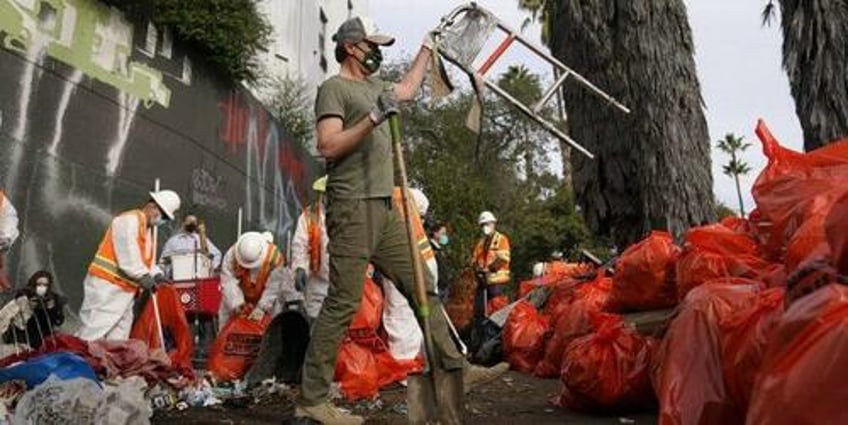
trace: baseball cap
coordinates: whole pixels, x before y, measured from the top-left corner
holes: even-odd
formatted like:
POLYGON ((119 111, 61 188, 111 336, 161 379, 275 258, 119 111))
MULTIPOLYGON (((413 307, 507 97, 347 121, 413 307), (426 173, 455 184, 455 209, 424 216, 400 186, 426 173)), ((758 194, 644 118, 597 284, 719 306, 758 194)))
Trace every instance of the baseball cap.
MULTIPOLYGON (((366 24, 371 24, 371 21, 367 22, 358 16, 347 20, 340 25, 337 32, 333 35, 332 40, 337 43, 347 42, 356 43, 365 40, 372 43, 383 46, 391 46, 395 41, 394 37, 381 34, 376 34, 371 31, 366 31, 366 24)), ((373 28, 373 25, 368 25, 369 28, 373 28)))

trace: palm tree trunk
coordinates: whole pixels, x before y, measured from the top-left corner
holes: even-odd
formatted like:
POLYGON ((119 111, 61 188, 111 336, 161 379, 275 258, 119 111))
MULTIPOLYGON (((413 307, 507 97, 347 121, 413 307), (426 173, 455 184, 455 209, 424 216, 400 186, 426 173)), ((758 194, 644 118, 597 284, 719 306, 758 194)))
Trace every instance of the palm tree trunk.
POLYGON ((735 175, 734 175, 737 193, 738 197, 740 216, 744 218, 746 214, 745 213, 744 204, 739 179, 739 175, 737 174, 735 175))
POLYGON ((630 0, 555 0, 551 14, 551 49, 553 54, 631 108, 633 112, 627 116, 578 86, 568 84, 564 92, 570 134, 598 156, 591 161, 579 155, 572 156, 575 193, 588 223, 595 232, 611 235, 619 247, 623 247, 641 238, 653 228, 663 227, 680 236, 689 227, 715 218, 710 161, 710 143, 694 61, 694 46, 683 0, 634 1, 630 0))
POLYGON ((837 139, 848 136, 848 39, 848 0, 780 0, 783 37, 783 65, 790 83, 791 93, 795 101, 797 114, 803 131, 805 151, 810 151, 837 139))

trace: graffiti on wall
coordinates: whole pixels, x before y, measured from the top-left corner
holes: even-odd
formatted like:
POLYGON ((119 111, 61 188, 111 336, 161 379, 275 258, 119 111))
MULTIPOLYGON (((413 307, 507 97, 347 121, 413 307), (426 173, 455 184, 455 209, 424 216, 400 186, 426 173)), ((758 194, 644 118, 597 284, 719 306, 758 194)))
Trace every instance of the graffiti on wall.
POLYGON ((3 47, 25 54, 43 49, 47 55, 71 66, 90 77, 114 87, 141 100, 147 108, 155 103, 165 107, 169 107, 171 91, 164 83, 161 72, 147 65, 130 60, 133 46, 133 25, 116 9, 91 0, 0 0, 0 28, 5 34, 3 40, 3 47))
POLYGON ((291 141, 285 139, 274 121, 270 120, 267 111, 253 103, 247 102, 242 93, 232 92, 227 99, 219 104, 222 116, 220 138, 226 144, 228 153, 235 154, 244 151, 246 155, 245 202, 245 218, 250 221, 258 222, 265 230, 269 230, 280 236, 289 236, 302 209, 302 195, 297 192, 296 188, 302 188, 308 177, 309 171, 302 158, 296 151, 291 141))

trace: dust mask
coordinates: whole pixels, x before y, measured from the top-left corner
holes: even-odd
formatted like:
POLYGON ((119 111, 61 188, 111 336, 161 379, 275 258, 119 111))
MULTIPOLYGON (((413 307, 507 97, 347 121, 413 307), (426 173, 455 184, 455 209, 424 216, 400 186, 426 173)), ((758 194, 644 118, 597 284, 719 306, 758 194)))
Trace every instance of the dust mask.
POLYGON ((48 289, 47 285, 37 285, 35 291, 37 296, 42 297, 44 297, 47 293, 48 289))
POLYGON ((486 236, 490 236, 494 231, 494 225, 492 224, 486 224, 482 226, 482 233, 486 236))
POLYGON ((364 53, 363 57, 359 62, 363 67, 369 75, 374 73, 380 68, 383 58, 382 54, 378 46, 373 46, 370 51, 367 52, 360 48, 361 47, 355 46, 364 53))

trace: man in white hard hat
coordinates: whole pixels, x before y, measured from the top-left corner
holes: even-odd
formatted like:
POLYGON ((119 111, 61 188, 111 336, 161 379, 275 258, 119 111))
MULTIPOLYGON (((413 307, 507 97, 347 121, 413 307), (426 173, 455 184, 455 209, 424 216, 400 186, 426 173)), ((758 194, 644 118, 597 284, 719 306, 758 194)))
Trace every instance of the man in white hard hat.
POLYGON ((4 191, 0 190, 0 290, 10 289, 12 286, 9 282, 5 270, 5 255, 9 251, 19 235, 18 224, 19 222, 16 209, 6 195, 4 191))
POLYGON ((271 233, 247 232, 240 236, 238 240, 224 255, 221 278, 222 288, 222 301, 219 311, 219 325, 224 327, 230 318, 244 310, 250 320, 259 321, 267 314, 272 314, 283 284, 286 278, 283 256, 274 243, 271 233))
POLYGON ((105 339, 110 340, 126 340, 129 336, 133 321, 133 300, 142 291, 152 291, 166 279, 155 265, 152 228, 173 219, 180 206, 180 197, 172 190, 161 190, 149 194, 150 198, 141 208, 124 212, 114 218, 101 241, 84 281, 84 297, 80 312, 81 327, 77 336, 85 340, 105 339))
POLYGON ((508 237, 496 230, 497 219, 491 211, 484 211, 479 215, 478 220, 482 235, 475 247, 473 253, 473 267, 479 283, 477 310, 487 316, 495 311, 492 311, 506 304, 506 299, 503 294, 503 290, 510 280, 510 243, 508 237), (482 302, 485 298, 489 302, 482 302))
POLYGON ((292 267, 295 272, 295 285, 298 290, 304 292, 306 314, 311 319, 315 319, 318 315, 329 287, 329 265, 328 240, 325 219, 324 193, 326 189, 327 176, 323 176, 313 183, 313 189, 316 194, 316 201, 305 208, 298 220, 292 242, 291 255, 292 267))

